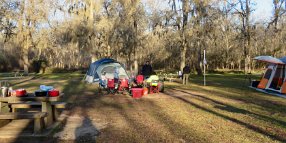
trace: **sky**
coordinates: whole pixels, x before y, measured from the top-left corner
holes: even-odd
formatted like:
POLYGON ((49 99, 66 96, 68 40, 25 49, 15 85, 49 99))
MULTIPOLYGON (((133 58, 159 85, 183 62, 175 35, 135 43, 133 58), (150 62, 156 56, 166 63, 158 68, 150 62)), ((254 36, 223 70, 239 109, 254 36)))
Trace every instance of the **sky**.
MULTIPOLYGON (((254 10, 251 16, 252 23, 253 22, 269 22, 271 18, 273 11, 273 0, 252 0, 253 4, 252 6, 254 10)), ((155 3, 156 7, 160 9, 160 7, 164 9, 164 8, 169 7, 168 2, 170 0, 142 0, 142 2, 146 4, 147 3, 155 3)), ((58 21, 63 21, 65 17, 64 16, 62 12, 57 11, 56 15, 51 15, 50 19, 58 21)), ((59 1, 63 2, 62 0, 59 1)))
POLYGON ((261 21, 265 22, 269 21, 272 15, 273 10, 272 6, 273 8, 273 0, 254 0, 254 7, 255 11, 253 12, 252 19, 255 21, 261 21))
MULTIPOLYGON (((253 4, 252 7, 254 10, 252 14, 251 18, 253 22, 269 22, 272 15, 273 9, 273 0, 251 0, 252 4, 253 4)), ((155 3, 155 5, 164 9, 165 8, 170 6, 167 4, 169 0, 142 0, 143 3, 155 3)))

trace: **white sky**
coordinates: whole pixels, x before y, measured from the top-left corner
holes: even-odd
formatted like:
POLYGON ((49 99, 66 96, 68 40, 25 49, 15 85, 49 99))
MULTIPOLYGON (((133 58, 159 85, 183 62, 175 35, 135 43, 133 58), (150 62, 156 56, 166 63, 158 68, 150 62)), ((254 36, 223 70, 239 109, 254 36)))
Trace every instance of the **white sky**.
MULTIPOLYGON (((252 14, 251 18, 253 22, 268 22, 270 19, 272 15, 273 11, 273 3, 272 5, 273 0, 252 0, 252 1, 254 5, 253 6, 254 10, 252 14)), ((163 9, 167 7, 168 5, 168 1, 170 0, 143 0, 141 1, 145 4, 150 3, 150 2, 155 3, 156 6, 158 6, 158 9, 163 9)), ((51 20, 62 21, 63 21, 65 17, 64 16, 62 12, 57 11, 56 14, 57 15, 51 15, 50 18, 51 20)), ((62 0, 60 0, 58 1, 62 2, 62 0)))
POLYGON ((254 0, 255 5, 254 6, 255 11, 253 13, 252 19, 255 21, 262 21, 264 22, 269 21, 272 15, 273 9, 273 0, 254 0))

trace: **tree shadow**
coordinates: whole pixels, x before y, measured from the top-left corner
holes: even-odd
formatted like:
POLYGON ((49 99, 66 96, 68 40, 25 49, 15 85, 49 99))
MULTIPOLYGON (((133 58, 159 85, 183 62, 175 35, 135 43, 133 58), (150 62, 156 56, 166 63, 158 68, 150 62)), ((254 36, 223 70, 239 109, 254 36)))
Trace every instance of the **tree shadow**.
MULTIPOLYGON (((279 102, 282 101, 277 99, 285 99, 281 97, 276 97, 265 94, 256 93, 251 89, 247 87, 243 87, 243 89, 233 87, 229 87, 228 84, 225 83, 223 84, 227 86, 223 89, 222 88, 224 87, 220 86, 215 86, 213 87, 217 87, 218 90, 214 90, 208 89, 198 86, 195 86, 197 87, 192 90, 197 91, 206 91, 210 93, 214 96, 221 97, 226 99, 230 99, 234 100, 248 104, 251 104, 259 106, 265 110, 271 113, 273 113, 273 111, 282 112, 280 113, 286 114, 286 111, 285 104, 279 102), (228 91, 221 91, 219 90, 224 90, 224 89, 228 91), (277 100, 278 101, 273 101, 273 99, 277 100)), ((168 89, 188 89, 176 86, 172 86, 168 89)))
POLYGON ((90 142, 88 143, 96 142, 96 136, 100 135, 99 134, 99 133, 98 129, 94 126, 92 122, 88 116, 86 116, 82 122, 82 124, 78 127, 76 128, 75 133, 76 141, 74 141, 79 143, 86 142, 90 142))
POLYGON ((246 114, 256 118, 259 119, 263 120, 270 123, 276 124, 280 126, 286 127, 286 122, 284 121, 278 120, 274 118, 273 118, 263 115, 258 114, 244 109, 241 109, 225 103, 212 99, 211 98, 196 94, 191 93, 186 91, 177 89, 173 89, 173 90, 181 92, 192 96, 197 97, 201 99, 205 99, 204 102, 209 101, 217 104, 219 104, 213 107, 215 108, 226 111, 235 113, 246 114))
MULTIPOLYGON (((63 91, 65 94, 63 101, 71 101, 67 108, 63 111, 59 111, 61 113, 65 111, 69 111, 77 107, 76 104, 78 95, 82 95, 82 92, 83 94, 86 85, 80 82, 82 78, 83 77, 75 77, 77 78, 72 78, 67 80, 67 84, 64 87, 63 91)), ((43 142, 47 143, 62 142, 57 139, 55 139, 49 135, 50 136, 41 136, 43 135, 37 136, 39 135, 33 136, 26 136, 24 135, 28 133, 33 135, 33 124, 26 124, 28 125, 23 128, 22 127, 17 136, 17 137, 10 140, 5 141, 19 143, 23 142, 27 142, 38 143, 43 142)), ((81 129, 86 127, 90 127, 90 130, 95 131, 96 127, 92 125, 91 119, 89 119, 87 115, 85 116, 85 112, 81 113, 85 118, 83 120, 81 124, 80 124, 75 132, 78 136, 78 134, 83 131, 81 129)), ((30 87, 35 86, 35 83, 29 83, 20 86, 26 87, 30 87)), ((39 77, 32 79, 26 80, 20 83, 32 82, 36 79, 40 78, 40 75, 39 77)), ((63 128, 66 124, 67 119, 66 118, 62 120, 62 126, 63 128)), ((56 78, 51 84, 53 84, 57 83, 57 82, 56 78)), ((68 113, 66 117, 69 117, 71 114, 71 112, 66 112, 68 113)), ((44 133, 48 130, 45 129, 42 133, 46 134, 44 133)), ((92 142, 91 137, 88 142, 92 142)), ((59 131, 62 129, 55 129, 59 131)), ((88 110, 88 108, 86 109, 82 109, 84 110, 88 110)))
POLYGON ((212 114, 225 119, 233 122, 243 126, 249 129, 266 136, 270 137, 272 139, 277 140, 282 142, 286 142, 286 138, 284 137, 279 136, 272 134, 267 131, 266 131, 260 127, 258 127, 254 125, 249 124, 234 118, 228 116, 217 112, 209 109, 205 107, 203 107, 191 101, 179 96, 177 96, 173 93, 172 92, 170 93, 164 93, 167 95, 176 99, 184 102, 193 106, 206 112, 208 112, 212 114))

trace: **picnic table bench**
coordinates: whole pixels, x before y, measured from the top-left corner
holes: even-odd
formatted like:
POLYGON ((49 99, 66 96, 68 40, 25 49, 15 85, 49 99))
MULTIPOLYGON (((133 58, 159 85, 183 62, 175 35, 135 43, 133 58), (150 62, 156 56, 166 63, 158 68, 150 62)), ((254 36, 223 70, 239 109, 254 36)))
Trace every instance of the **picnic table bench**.
POLYGON ((7 80, 0 80, 0 87, 6 86, 7 87, 11 86, 10 85, 9 81, 7 80))
POLYGON ((14 73, 14 77, 20 76, 21 78, 25 73, 25 71, 23 70, 14 70, 13 73, 14 73))
POLYGON ((55 97, 38 97, 33 94, 29 93, 27 97, 17 97, 13 96, 7 97, 0 97, 0 119, 13 119, 11 120, 18 119, 34 119, 34 129, 35 133, 39 133, 43 126, 48 127, 52 125, 54 119, 57 119, 58 115, 56 109, 60 108, 64 108, 66 106, 64 102, 59 102, 59 101, 64 94, 63 93, 59 96, 55 97), (15 112, 17 108, 30 108, 33 107, 41 108, 41 112, 31 113, 30 112, 24 113, 15 112), (6 113, 1 112, 2 108, 2 103, 6 103, 10 109, 10 112, 6 113), (44 122, 44 124, 41 123, 44 122))
MULTIPOLYGON (((8 103, 14 114, 17 110, 18 109, 24 109, 37 108, 35 109, 41 108, 42 104, 39 102, 25 102, 21 103, 8 103)), ((56 120, 58 119, 59 113, 57 109, 65 109, 66 107, 66 103, 64 102, 51 102, 53 115, 53 119, 56 120)))
POLYGON ((43 121, 44 117, 48 116, 47 115, 47 113, 43 112, 33 112, 35 113, 31 112, 33 113, 0 113, 0 119, 13 119, 11 120, 20 119, 33 119, 34 121, 34 132, 35 134, 40 133, 44 126, 43 121))

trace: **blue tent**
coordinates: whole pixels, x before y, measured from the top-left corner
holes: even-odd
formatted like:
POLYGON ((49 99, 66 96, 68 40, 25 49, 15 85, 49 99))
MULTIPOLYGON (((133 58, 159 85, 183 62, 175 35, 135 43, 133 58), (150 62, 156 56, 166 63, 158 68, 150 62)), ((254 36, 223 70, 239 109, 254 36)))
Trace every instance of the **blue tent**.
POLYGON ((114 78, 114 72, 116 67, 119 71, 119 77, 122 78, 129 79, 129 76, 128 76, 126 71, 120 63, 113 59, 108 58, 104 58, 90 64, 89 68, 86 75, 86 79, 85 80, 90 83, 97 82, 98 82, 101 76, 102 72, 106 72, 107 79, 108 78, 114 78))

